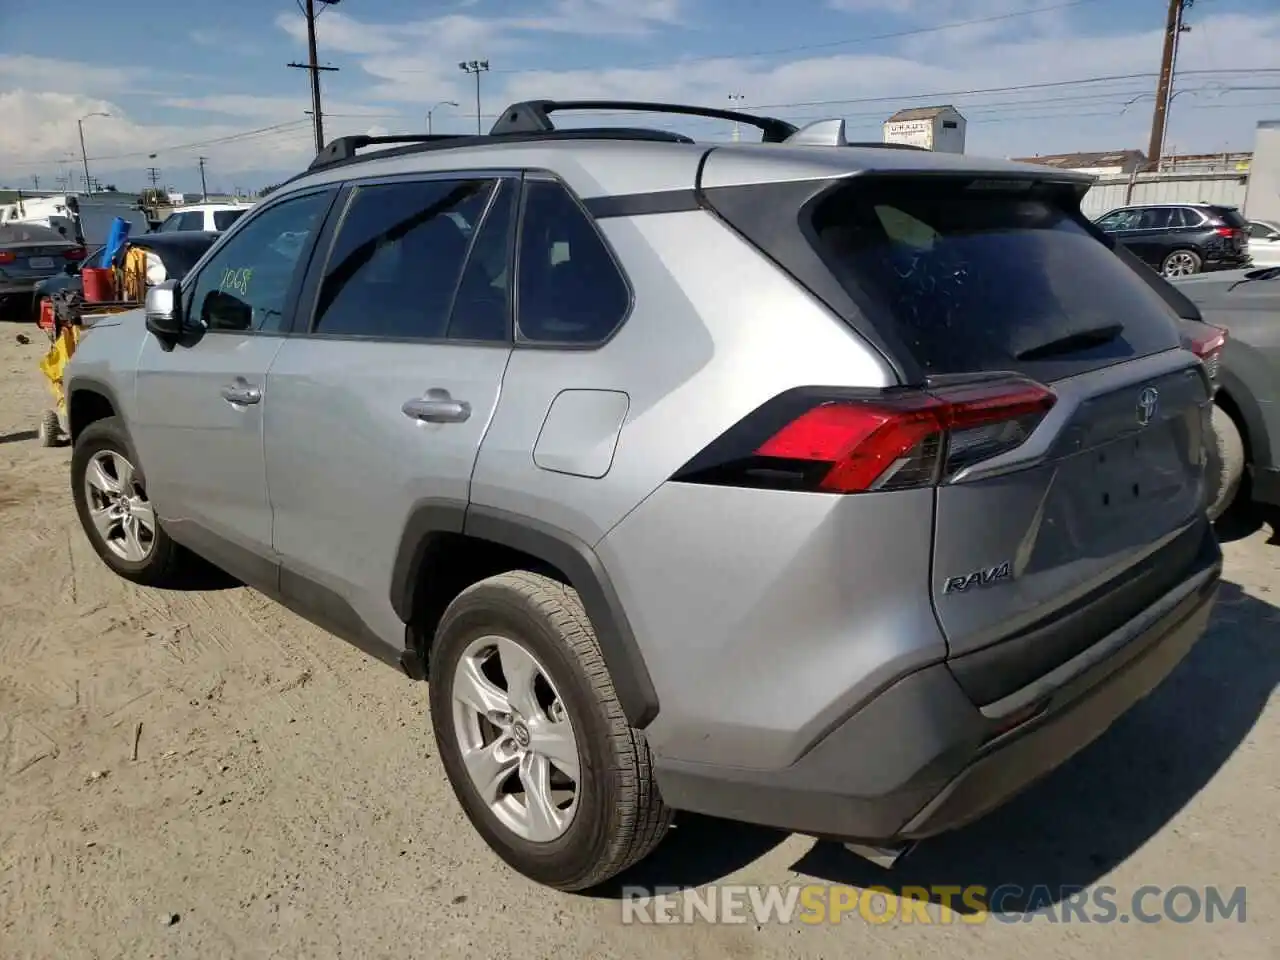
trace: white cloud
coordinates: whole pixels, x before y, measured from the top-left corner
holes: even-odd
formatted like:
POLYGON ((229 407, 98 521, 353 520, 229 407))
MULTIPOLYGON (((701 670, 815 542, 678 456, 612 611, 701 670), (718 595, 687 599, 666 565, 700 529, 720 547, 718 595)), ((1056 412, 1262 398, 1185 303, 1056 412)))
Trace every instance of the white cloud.
MULTIPOLYGON (((867 45, 817 37, 818 47, 782 55, 685 59, 665 53, 678 48, 684 7, 671 0, 545 0, 518 19, 480 16, 483 5, 398 24, 382 24, 330 9, 319 20, 322 54, 343 68, 338 81, 326 84, 326 136, 386 130, 423 131, 426 109, 449 99, 462 106, 438 108, 433 118, 435 131, 474 131, 475 85, 456 65, 463 59, 489 57, 493 70, 481 76, 483 124, 509 102, 543 97, 665 100, 727 107, 730 92, 744 94, 747 106, 800 122, 831 115, 845 116, 855 138, 878 139, 880 122, 898 108, 931 100, 954 103, 969 118, 969 152, 998 156, 1146 146, 1155 80, 1148 77, 1093 85, 1036 86, 1080 79, 1147 73, 1159 54, 1160 26, 1138 32, 1085 35, 1069 28, 1065 10, 867 45), (576 14, 575 30, 611 31, 615 40, 636 30, 653 29, 662 45, 632 44, 636 59, 659 61, 656 66, 583 69, 540 51, 535 41, 560 31, 555 18, 576 14), (511 67, 542 61, 546 69, 510 72, 511 67), (627 27, 600 22, 616 14, 627 27)), ((215 83, 176 85, 140 69, 88 66, 34 57, 0 59, 0 115, 6 118, 6 136, 0 144, 0 174, 46 173, 77 147, 75 118, 98 109, 114 115, 85 125, 96 167, 116 166, 121 181, 150 165, 193 167, 195 155, 209 156, 215 171, 286 171, 306 165, 313 150, 304 88, 283 79, 277 88, 252 97, 215 83), (184 121, 158 123, 125 95, 149 84, 168 87, 150 102, 184 121), (230 135, 278 124, 288 126, 229 140, 230 135)), ((1174 101, 1169 146, 1191 151, 1248 148, 1258 119, 1280 117, 1277 92, 1230 92, 1228 86, 1280 87, 1280 73, 1243 78, 1197 75, 1193 71, 1269 67, 1280 71, 1280 14, 1216 13, 1207 4, 1179 52, 1180 83, 1191 91, 1174 101)), ((904 28, 1044 6, 1054 0, 941 0, 907 0, 904 28)), ((669 118, 636 118, 630 122, 679 128, 701 137, 726 137, 727 124, 669 118)), ((281 14, 276 27, 300 44, 299 18, 281 14)), ((831 0, 847 8, 886 5, 889 0, 831 0)), ((570 52, 586 44, 561 40, 552 49, 570 52)), ((851 14, 849 34, 858 34, 857 17, 851 14)), ((626 122, 587 117, 577 122, 626 122)))

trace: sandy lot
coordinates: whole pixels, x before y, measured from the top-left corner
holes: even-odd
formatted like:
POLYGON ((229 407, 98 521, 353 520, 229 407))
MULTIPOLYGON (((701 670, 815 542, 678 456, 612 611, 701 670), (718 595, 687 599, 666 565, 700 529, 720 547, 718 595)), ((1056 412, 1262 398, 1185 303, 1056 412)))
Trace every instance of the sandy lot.
POLYGON ((1227 583, 1212 631, 1171 679, 1089 750, 1016 802, 960 834, 927 844, 888 875, 828 844, 693 817, 680 823, 657 854, 624 882, 687 887, 711 883, 983 884, 1111 886, 1121 904, 1142 885, 1247 887, 1246 922, 1126 923, 870 924, 853 915, 840 924, 623 926, 618 890, 574 898, 538 888, 506 870, 471 831, 444 780, 429 730, 426 691, 244 588, 215 583, 173 594, 136 588, 114 577, 95 557, 76 522, 67 483, 67 449, 39 449, 33 432, 45 389, 36 365, 46 341, 35 327, 0 322, 0 954, 5 960, 103 958, 647 957, 772 957, 1009 956, 1275 959, 1280 946, 1280 547, 1265 527, 1228 544, 1227 583), (129 759, 140 723, 137 761, 129 759))

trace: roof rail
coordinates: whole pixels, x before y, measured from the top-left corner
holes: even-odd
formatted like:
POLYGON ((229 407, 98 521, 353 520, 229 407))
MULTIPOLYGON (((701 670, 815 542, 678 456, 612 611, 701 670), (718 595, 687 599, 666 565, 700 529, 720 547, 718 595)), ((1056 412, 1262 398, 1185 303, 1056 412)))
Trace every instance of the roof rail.
POLYGON ((401 134, 385 136, 356 135, 337 138, 320 150, 307 169, 312 170, 350 159, 355 156, 357 150, 373 145, 382 144, 422 144, 461 139, 458 135, 443 134, 439 135, 430 134, 420 135, 401 134))
POLYGON ((533 100, 513 104, 505 109, 491 128, 490 135, 529 134, 548 133, 557 129, 548 115, 553 112, 576 111, 618 111, 656 113, 691 116, 731 121, 755 127, 762 131, 764 143, 782 143, 798 131, 796 126, 781 119, 722 109, 666 103, 617 100, 577 100, 571 101, 533 100))

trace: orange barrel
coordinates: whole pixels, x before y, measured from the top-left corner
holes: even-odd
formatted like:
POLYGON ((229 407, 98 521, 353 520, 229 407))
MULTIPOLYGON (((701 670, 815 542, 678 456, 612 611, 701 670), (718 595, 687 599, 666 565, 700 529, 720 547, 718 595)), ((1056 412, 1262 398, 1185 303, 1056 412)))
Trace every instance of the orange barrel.
POLYGON ((88 303, 100 303, 113 301, 115 297, 114 271, 110 268, 90 267, 83 267, 80 274, 82 281, 84 301, 88 303))
POLYGON ((51 332, 54 328, 54 309, 52 301, 49 297, 41 297, 40 304, 38 323, 39 328, 47 332, 51 332))

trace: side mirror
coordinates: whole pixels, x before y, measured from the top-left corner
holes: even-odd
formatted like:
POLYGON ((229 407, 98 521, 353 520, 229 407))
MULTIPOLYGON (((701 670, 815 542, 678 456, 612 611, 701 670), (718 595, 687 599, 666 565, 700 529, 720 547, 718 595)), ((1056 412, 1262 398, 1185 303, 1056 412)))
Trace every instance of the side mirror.
POLYGON ((170 279, 151 287, 146 294, 145 306, 146 328, 161 340, 173 341, 180 337, 186 331, 182 315, 181 289, 179 280, 170 279))

